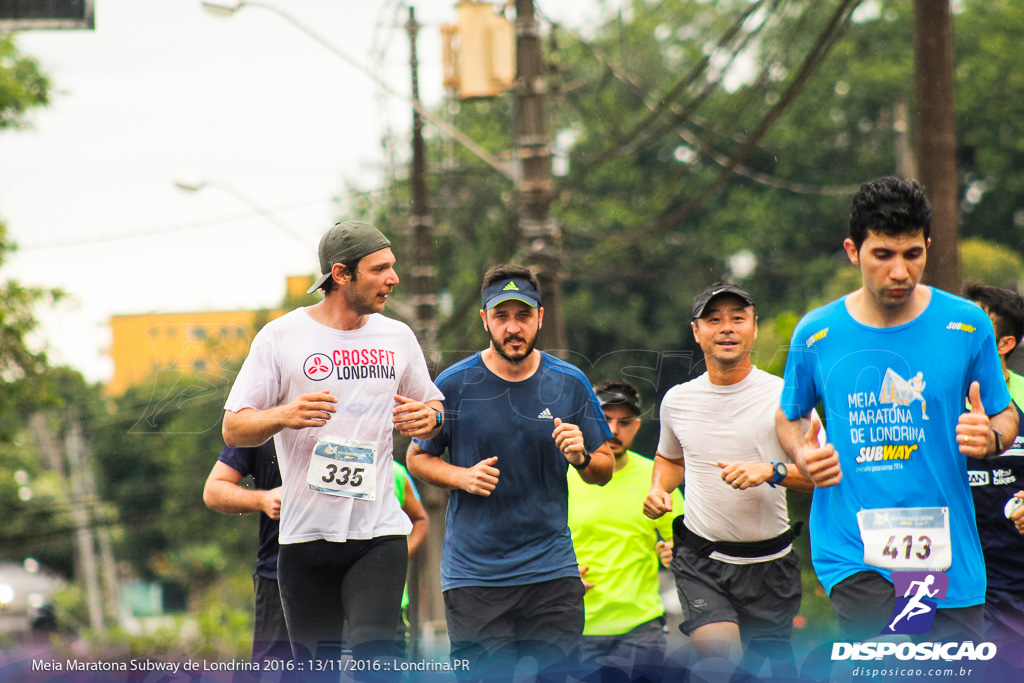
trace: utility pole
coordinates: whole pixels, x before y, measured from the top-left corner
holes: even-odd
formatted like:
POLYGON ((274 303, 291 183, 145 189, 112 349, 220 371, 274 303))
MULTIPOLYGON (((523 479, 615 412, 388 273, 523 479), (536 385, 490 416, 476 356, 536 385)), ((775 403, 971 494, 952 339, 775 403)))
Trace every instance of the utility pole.
MULTIPOLYGON (((436 352, 437 334, 435 278, 436 272, 433 259, 432 241, 433 237, 433 219, 429 213, 425 173, 425 148, 423 136, 423 121, 419 110, 414 108, 412 112, 412 161, 411 172, 412 194, 412 214, 409 219, 414 251, 414 262, 410 270, 415 315, 413 328, 429 361, 437 361, 432 357, 436 352)), ((410 5, 407 26, 410 39, 411 93, 414 101, 419 102, 418 77, 418 63, 416 42, 419 26, 415 18, 415 10, 410 5)))
POLYGON ((549 212, 553 189, 551 166, 552 151, 545 127, 544 104, 546 85, 540 46, 539 28, 536 20, 533 0, 516 0, 516 48, 515 117, 516 153, 519 162, 516 184, 519 205, 518 216, 519 231, 526 264, 534 269, 541 285, 547 332, 544 336, 548 349, 561 353, 568 349, 562 300, 562 259, 560 230, 549 212))
POLYGON ((72 504, 71 511, 75 527, 79 562, 78 566, 79 578, 83 582, 86 594, 90 626, 95 632, 102 632, 104 625, 103 612, 94 538, 92 533, 87 495, 87 478, 85 472, 84 443, 81 424, 77 415, 71 414, 69 432, 66 437, 66 448, 71 489, 72 504))
MULTIPOLYGON (((412 160, 411 164, 412 212, 409 221, 413 244, 413 265, 409 268, 414 309, 413 329, 420 342, 429 365, 433 368, 439 361, 437 354, 437 301, 433 252, 433 220, 430 214, 427 197, 425 148, 423 136, 423 121, 418 109, 414 107, 412 114, 412 160)), ((432 522, 427 537, 410 561, 410 572, 408 581, 410 638, 413 644, 422 641, 424 623, 443 621, 444 604, 431 587, 438 585, 440 578, 440 551, 443 541, 443 519, 447 498, 442 490, 431 487, 424 491, 424 506, 432 522)), ((409 6, 407 27, 410 41, 411 96, 415 102, 419 102, 417 43, 417 35, 420 27, 415 18, 415 9, 409 6)))
POLYGON ((932 205, 933 213, 931 233, 934 245, 929 251, 928 281, 936 287, 957 294, 960 290, 958 188, 954 107, 952 19, 950 0, 915 0, 914 38, 916 115, 916 142, 919 178, 932 205))

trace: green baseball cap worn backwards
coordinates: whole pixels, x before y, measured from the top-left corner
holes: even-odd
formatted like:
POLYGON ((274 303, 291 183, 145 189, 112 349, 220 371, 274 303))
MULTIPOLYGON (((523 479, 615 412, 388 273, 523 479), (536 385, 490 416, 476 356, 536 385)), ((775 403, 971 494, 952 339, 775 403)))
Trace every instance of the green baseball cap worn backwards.
POLYGON ((312 293, 321 287, 331 275, 333 265, 337 263, 348 265, 366 255, 391 246, 390 242, 380 231, 370 224, 362 221, 338 222, 322 236, 318 247, 321 275, 306 293, 312 293))

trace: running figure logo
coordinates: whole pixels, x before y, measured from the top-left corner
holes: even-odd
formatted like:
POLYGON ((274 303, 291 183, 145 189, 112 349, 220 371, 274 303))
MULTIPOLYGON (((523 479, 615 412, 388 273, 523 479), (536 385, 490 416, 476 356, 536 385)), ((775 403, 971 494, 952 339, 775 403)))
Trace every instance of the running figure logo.
POLYGON ((923 378, 923 372, 918 372, 911 380, 906 380, 893 370, 888 368, 883 379, 882 386, 880 391, 879 402, 883 404, 893 404, 899 406, 909 406, 915 400, 921 401, 922 419, 927 420, 929 419, 926 413, 926 401, 923 394, 926 384, 923 378))
POLYGON ((950 577, 941 572, 893 572, 890 577, 893 581, 896 597, 892 619, 888 626, 882 631, 882 635, 895 634, 923 634, 933 626, 938 601, 945 599, 950 577))

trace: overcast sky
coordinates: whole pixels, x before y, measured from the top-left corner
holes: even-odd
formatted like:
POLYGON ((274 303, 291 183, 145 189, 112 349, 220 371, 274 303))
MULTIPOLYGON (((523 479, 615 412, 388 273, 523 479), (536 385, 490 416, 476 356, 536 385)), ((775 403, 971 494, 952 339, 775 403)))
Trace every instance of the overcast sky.
MULTIPOLYGON (((110 315, 270 307, 281 301, 285 276, 316 271, 315 243, 342 209, 336 202, 349 184, 368 191, 378 187, 384 155, 381 138, 389 127, 404 141, 411 120, 408 105, 392 97, 382 107, 380 89, 368 78, 273 12, 250 6, 227 18, 211 16, 196 0, 96 0, 96 31, 25 31, 16 38, 21 51, 38 59, 54 85, 52 106, 31 114, 31 129, 0 133, 0 214, 18 248, 0 273, 28 285, 64 288, 72 300, 39 314, 53 363, 72 365, 93 382, 111 378, 109 321, 110 315), (176 179, 224 184, 188 194, 173 186, 176 179), (237 193, 272 213, 288 232, 250 209, 237 193)), ((408 37, 402 25, 408 12, 398 1, 281 0, 278 5, 368 68, 376 51, 385 50, 380 75, 395 91, 409 92, 408 37)), ((442 94, 438 25, 455 21, 454 0, 422 0, 413 4, 423 28, 419 42, 421 97, 429 107, 438 105, 442 94)), ((572 26, 593 26, 605 12, 602 1, 556 0, 542 5, 547 14, 572 26)))

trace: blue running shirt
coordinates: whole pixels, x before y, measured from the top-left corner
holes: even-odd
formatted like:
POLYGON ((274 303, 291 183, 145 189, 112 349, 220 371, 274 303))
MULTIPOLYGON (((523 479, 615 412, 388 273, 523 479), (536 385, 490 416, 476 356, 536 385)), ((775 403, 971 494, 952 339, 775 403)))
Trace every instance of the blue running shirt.
POLYGON ((846 296, 807 314, 795 329, 788 358, 781 404, 787 418, 795 421, 823 401, 828 437, 838 453, 844 479, 837 486, 814 490, 810 522, 813 565, 826 591, 845 578, 862 570, 874 570, 887 577, 891 572, 866 565, 856 514, 861 509, 925 507, 948 507, 952 548, 949 589, 942 607, 964 607, 985 602, 985 571, 964 455, 959 452, 954 431, 972 380, 980 382, 982 402, 989 416, 1000 412, 1011 403, 996 350, 992 323, 980 306, 932 287, 932 298, 924 312, 908 323, 890 328, 873 328, 855 321, 846 309, 846 296))
POLYGON ((585 449, 595 451, 611 436, 589 382, 578 368, 542 352, 539 370, 526 381, 508 382, 488 370, 479 352, 444 371, 435 382, 444 394, 445 421, 441 432, 431 440, 415 442, 427 453, 440 456, 447 448, 453 465, 469 468, 486 458, 498 456, 499 482, 490 496, 477 496, 455 488, 448 501, 441 565, 442 590, 467 586, 517 586, 579 575, 567 520, 568 508, 567 473, 570 465, 553 440, 554 418, 577 425, 583 433, 585 449))

